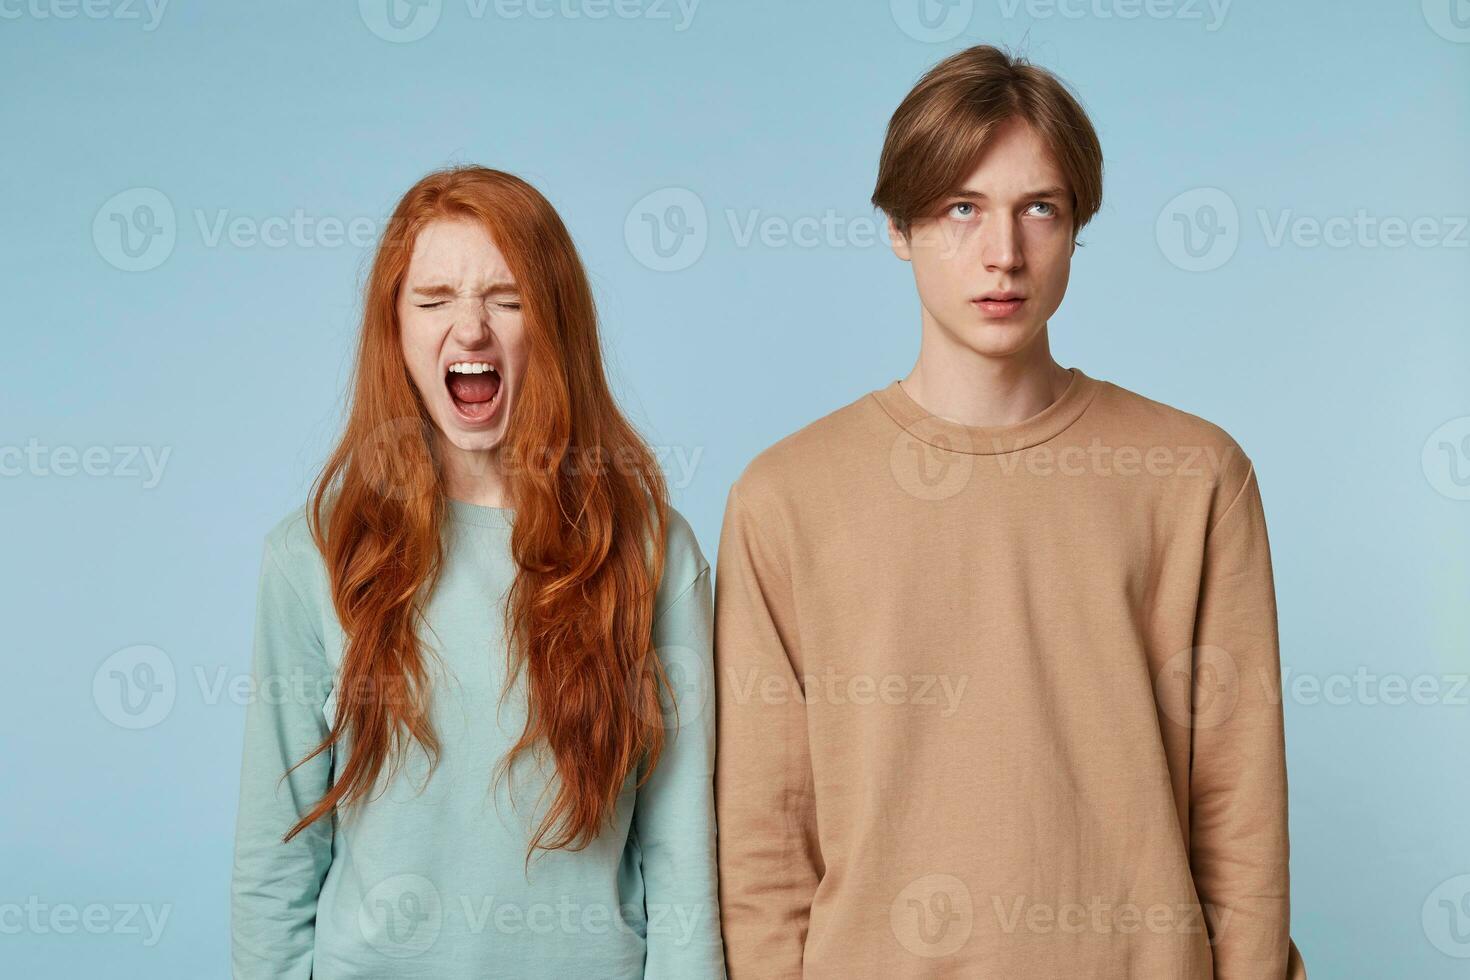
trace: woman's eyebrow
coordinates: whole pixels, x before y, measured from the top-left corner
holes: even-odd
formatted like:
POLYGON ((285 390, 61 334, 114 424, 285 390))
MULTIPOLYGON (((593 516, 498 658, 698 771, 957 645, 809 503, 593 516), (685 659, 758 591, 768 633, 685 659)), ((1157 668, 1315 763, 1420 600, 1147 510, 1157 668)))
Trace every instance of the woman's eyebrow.
POLYGON ((433 283, 413 286, 410 291, 417 295, 428 298, 443 298, 456 296, 456 289, 446 284, 433 283))
MULTIPOLYGON (((426 283, 410 287, 413 294, 427 298, 451 298, 458 294, 454 286, 440 283, 426 283)), ((519 292, 518 287, 514 282, 503 280, 491 283, 481 291, 480 295, 491 295, 513 293, 519 292)))

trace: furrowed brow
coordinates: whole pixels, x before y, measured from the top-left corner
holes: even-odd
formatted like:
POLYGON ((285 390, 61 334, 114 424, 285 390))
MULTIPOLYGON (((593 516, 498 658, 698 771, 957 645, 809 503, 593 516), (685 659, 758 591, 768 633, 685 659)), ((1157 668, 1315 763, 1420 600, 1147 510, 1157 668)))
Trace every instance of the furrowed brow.
MULTIPOLYGON (((411 287, 410 291, 413 295, 424 298, 435 299, 453 298, 458 295, 457 289, 451 285, 439 283, 427 283, 411 287)), ((496 296, 513 295, 519 292, 518 286, 513 282, 502 280, 491 283, 482 289, 480 296, 496 296)))
POLYGON ((412 287, 411 292, 415 295, 427 298, 449 298, 457 294, 454 288, 445 284, 425 284, 412 287))

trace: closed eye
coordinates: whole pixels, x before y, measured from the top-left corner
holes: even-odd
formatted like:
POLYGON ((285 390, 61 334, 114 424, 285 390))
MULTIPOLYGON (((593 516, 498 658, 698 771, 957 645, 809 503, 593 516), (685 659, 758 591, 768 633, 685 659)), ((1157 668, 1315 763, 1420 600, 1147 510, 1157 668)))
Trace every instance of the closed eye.
MULTIPOLYGON (((448 305, 449 300, 437 300, 414 304, 417 308, 427 310, 437 309, 448 305)), ((498 301, 494 305, 499 308, 511 312, 517 312, 521 310, 522 304, 518 301, 510 301, 498 301)))

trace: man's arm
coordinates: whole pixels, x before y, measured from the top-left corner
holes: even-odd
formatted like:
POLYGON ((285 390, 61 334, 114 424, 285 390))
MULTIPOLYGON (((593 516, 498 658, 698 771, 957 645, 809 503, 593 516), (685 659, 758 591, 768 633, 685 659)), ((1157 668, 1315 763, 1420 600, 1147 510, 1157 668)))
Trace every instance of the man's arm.
POLYGON ((1305 968, 1290 935, 1287 785, 1275 595, 1266 526, 1254 469, 1246 459, 1245 478, 1207 534, 1194 640, 1196 697, 1190 784, 1191 865, 1197 892, 1205 911, 1213 951, 1215 980, 1305 980, 1305 968))
POLYGON ((769 543, 773 535, 750 513, 738 482, 729 497, 718 556, 715 647, 718 739, 716 802, 720 833, 720 892, 727 967, 732 980, 790 980, 801 977, 811 902, 823 871, 817 833, 805 706, 793 659, 798 652, 791 583, 784 555, 769 543))

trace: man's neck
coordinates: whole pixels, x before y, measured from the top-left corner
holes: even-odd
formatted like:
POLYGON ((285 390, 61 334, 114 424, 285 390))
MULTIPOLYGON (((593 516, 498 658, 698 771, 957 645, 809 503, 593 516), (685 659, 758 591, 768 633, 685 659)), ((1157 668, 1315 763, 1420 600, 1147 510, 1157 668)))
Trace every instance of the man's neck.
POLYGON ((985 427, 1015 424, 1036 415, 1058 400, 1072 376, 1052 358, 1044 329, 1027 349, 1003 356, 988 356, 962 346, 937 339, 934 332, 925 332, 917 364, 900 384, 911 399, 934 416, 971 426, 985 427))

